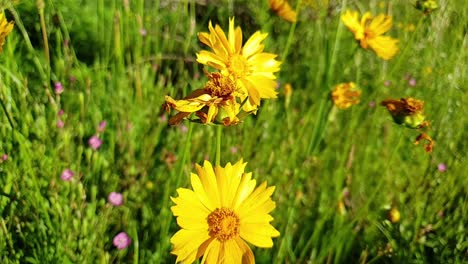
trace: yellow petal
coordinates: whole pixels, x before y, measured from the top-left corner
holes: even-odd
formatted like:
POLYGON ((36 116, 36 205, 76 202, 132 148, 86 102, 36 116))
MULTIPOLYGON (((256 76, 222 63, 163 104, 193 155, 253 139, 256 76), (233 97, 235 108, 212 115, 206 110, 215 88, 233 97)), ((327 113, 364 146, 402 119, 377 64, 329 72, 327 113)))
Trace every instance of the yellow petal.
MULTIPOLYGON (((277 93, 275 89, 277 85, 276 81, 265 77, 260 75, 252 75, 245 78, 253 85, 251 87, 257 91, 260 98, 275 98, 277 97, 277 93)), ((249 91, 249 97, 250 95, 250 89, 249 91)))
POLYGON ((257 31, 249 38, 242 49, 242 55, 248 58, 254 54, 262 52, 264 48, 264 45, 260 44, 267 36, 269 34, 257 31))
POLYGON ((252 251, 250 248, 241 238, 237 237, 236 239, 235 237, 235 242, 236 242, 243 253, 242 262, 244 264, 253 264, 255 263, 255 259, 252 251))
POLYGON ((268 78, 272 79, 276 79, 276 78, 273 73, 279 71, 280 69, 281 62, 280 62, 274 59, 278 56, 276 54, 266 53, 259 53, 250 57, 248 61, 251 66, 251 70, 258 75, 262 75, 268 78))
POLYGON ((236 197, 235 197, 233 206, 231 207, 236 210, 241 206, 247 197, 249 197, 255 188, 256 184, 256 180, 252 180, 251 177, 252 173, 245 173, 242 177, 241 183, 239 185, 238 189, 236 193, 236 197))
POLYGON ((226 67, 226 61, 223 57, 219 56, 218 55, 207 51, 203 50, 196 54, 197 58, 197 62, 203 64, 208 65, 215 68, 219 70, 225 69, 226 67))
POLYGON ((221 246, 220 242, 216 239, 214 239, 208 246, 206 249, 205 253, 201 262, 202 264, 206 262, 207 263, 209 264, 214 263, 220 263, 219 260, 220 250, 221 246))
POLYGON ((244 225, 241 225, 240 231, 240 235, 243 239, 252 244, 258 247, 269 248, 273 246, 273 242, 271 238, 274 237, 278 237, 280 234, 273 226, 264 224, 248 224, 244 225))
MULTIPOLYGON (((211 197, 206 194, 204 187, 198 175, 192 173, 191 176, 191 184, 195 194, 202 204, 206 207, 209 212, 214 211, 216 208, 214 203, 213 202, 211 197)), ((206 221, 206 217, 205 215, 205 219, 206 221)))
POLYGON ((235 264, 242 263, 243 251, 239 246, 234 239, 231 239, 222 243, 221 258, 224 262, 221 263, 228 264, 235 264))
POLYGON ((373 32, 376 36, 381 35, 389 31, 392 25, 392 18, 383 14, 380 14, 372 20, 369 26, 368 25, 368 30, 373 32))
POLYGON ((175 198, 171 197, 171 199, 176 205, 171 207, 171 211, 173 212, 174 216, 179 216, 183 215, 192 214, 192 209, 194 215, 199 218, 203 218, 207 216, 210 212, 200 201, 194 192, 191 190, 183 188, 179 188, 177 191, 179 196, 175 198))
POLYGON ((196 169, 201 181, 203 185, 207 196, 212 200, 213 206, 215 208, 220 208, 221 205, 220 200, 220 196, 218 188, 218 186, 215 174, 212 166, 210 162, 205 160, 202 168, 197 163, 196 165, 196 169))
POLYGON ((378 37, 371 39, 368 40, 368 42, 369 46, 373 49, 378 56, 385 60, 388 60, 395 56, 399 49, 397 43, 398 45, 398 40, 392 38, 387 36, 378 36, 378 37))
POLYGON ((195 112, 199 110, 205 106, 206 104, 198 102, 191 100, 175 100, 169 96, 165 96, 165 101, 178 111, 183 112, 190 113, 195 112))
POLYGON ((170 240, 173 245, 173 249, 171 253, 177 255, 177 262, 192 263, 196 259, 197 255, 198 249, 203 242, 209 239, 209 235, 206 231, 202 232, 182 229, 177 232, 170 240))

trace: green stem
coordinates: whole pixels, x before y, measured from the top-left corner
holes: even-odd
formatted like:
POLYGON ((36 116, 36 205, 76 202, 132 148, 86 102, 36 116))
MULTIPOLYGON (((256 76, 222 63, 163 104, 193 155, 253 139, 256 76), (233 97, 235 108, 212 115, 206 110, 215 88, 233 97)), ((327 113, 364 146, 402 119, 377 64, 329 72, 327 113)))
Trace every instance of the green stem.
POLYGON ((2 108, 4 111, 7 118, 12 129, 14 129, 15 128, 12 117, 11 117, 9 112, 8 112, 3 100, 0 100, 0 105, 1 103, 2 108))
MULTIPOLYGON (((331 76, 334 66, 336 62, 337 52, 340 46, 340 39, 342 32, 343 25, 339 22, 334 39, 333 47, 331 51, 331 55, 326 55, 327 61, 326 59, 327 66, 326 71, 323 78, 324 79, 322 83, 326 85, 327 91, 322 93, 322 96, 316 120, 309 144, 307 150, 307 155, 315 153, 326 128, 329 119, 328 116, 330 113, 331 107, 329 93, 331 76)), ((346 10, 347 0, 342 1, 342 10, 346 10)))
POLYGON ((400 55, 399 55, 397 60, 394 65, 390 71, 389 76, 391 76, 401 63, 405 57, 406 54, 410 48, 411 47, 413 47, 413 43, 416 38, 416 33, 420 27, 425 17, 426 16, 422 16, 419 20, 416 27, 415 32, 412 33, 409 41, 408 44, 407 42, 403 50, 400 55))
MULTIPOLYGON (((290 47, 294 36, 296 26, 296 22, 293 22, 291 26, 285 48, 284 49, 283 55, 281 59, 283 61, 285 61, 289 52, 290 47)), ((301 4, 301 0, 299 0, 296 6, 296 10, 295 11, 297 15, 299 13, 299 9, 301 4)))
POLYGON ((221 147, 222 132, 223 126, 219 125, 217 126, 216 135, 216 151, 215 164, 216 166, 220 166, 221 147))
POLYGON ((189 124, 187 135, 187 137, 183 151, 181 160, 179 165, 180 165, 178 173, 176 180, 176 186, 179 186, 181 181, 185 163, 188 155, 191 144, 192 133, 193 129, 193 124, 191 121, 189 124))

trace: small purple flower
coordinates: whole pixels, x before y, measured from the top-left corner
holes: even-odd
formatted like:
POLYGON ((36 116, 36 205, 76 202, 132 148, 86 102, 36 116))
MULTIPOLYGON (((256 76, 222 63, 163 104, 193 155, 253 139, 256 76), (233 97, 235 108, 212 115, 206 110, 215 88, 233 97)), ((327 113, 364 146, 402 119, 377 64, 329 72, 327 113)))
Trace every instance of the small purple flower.
POLYGON ((162 115, 158 118, 158 121, 161 123, 166 123, 168 119, 168 118, 166 114, 164 114, 162 115))
POLYGON ((62 109, 60 109, 57 114, 58 116, 62 116, 64 114, 64 110, 62 109))
POLYGON ((108 123, 104 120, 100 122, 98 128, 98 132, 103 132, 105 129, 107 124, 108 123))
POLYGON ((63 128, 64 126, 64 122, 63 121, 59 119, 57 122, 57 128, 63 128))
POLYGON ((139 31, 140 35, 144 37, 145 36, 147 35, 147 30, 145 28, 141 28, 139 31))
POLYGON ((368 105, 370 108, 374 108, 376 105, 375 101, 370 101, 368 104, 368 105))
POLYGON ((119 206, 123 204, 123 195, 120 193, 115 192, 111 192, 108 197, 108 202, 115 206, 119 206))
POLYGON ((415 79, 411 77, 408 82, 408 84, 412 87, 416 86, 416 79, 415 79))
POLYGON ((183 134, 187 133, 188 129, 187 126, 186 126, 183 124, 182 123, 179 127, 179 128, 182 134, 183 132, 183 134))
POLYGON ((88 140, 88 143, 92 149, 96 150, 102 145, 102 141, 98 136, 94 135, 88 140))
POLYGON ((390 80, 386 80, 384 83, 384 86, 389 87, 391 85, 391 81, 390 80))
POLYGON ((61 83, 62 82, 56 82, 55 85, 55 92, 56 94, 60 94, 63 93, 64 89, 61 83))
POLYGON ((238 148, 234 146, 233 145, 230 149, 230 151, 232 154, 236 154, 238 152, 238 148))
POLYGON ((66 169, 62 172, 61 177, 61 179, 65 181, 70 181, 74 175, 75 174, 72 170, 68 169, 66 169))
POLYGON ((131 239, 125 232, 121 232, 115 236, 113 240, 113 242, 114 246, 118 248, 120 250, 127 248, 131 243, 131 239))
POLYGON ((445 172, 447 169, 446 165, 444 163, 440 163, 439 162, 438 167, 439 172, 445 172))
POLYGON ((5 153, 1 156, 1 159, 2 161, 6 161, 8 159, 8 155, 5 153))

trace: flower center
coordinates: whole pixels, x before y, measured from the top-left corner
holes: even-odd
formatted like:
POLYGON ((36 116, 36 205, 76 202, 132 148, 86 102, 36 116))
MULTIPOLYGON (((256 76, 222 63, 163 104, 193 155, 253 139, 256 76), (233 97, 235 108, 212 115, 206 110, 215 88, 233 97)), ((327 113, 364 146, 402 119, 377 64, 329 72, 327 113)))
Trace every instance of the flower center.
POLYGON ((226 241, 234 237, 239 235, 239 231, 240 221, 239 217, 230 209, 222 207, 224 208, 218 208, 213 211, 207 218, 209 229, 209 235, 216 238, 221 242, 226 241))
POLYGON ((210 95, 220 97, 227 97, 234 93, 236 89, 236 85, 235 82, 228 77, 226 77, 219 73, 207 73, 209 79, 210 80, 206 83, 205 88, 209 93, 210 95))
POLYGON ((241 78, 249 74, 250 70, 248 62, 247 62, 246 58, 241 55, 237 54, 235 54, 230 57, 227 67, 229 71, 229 73, 233 75, 236 78, 241 78))

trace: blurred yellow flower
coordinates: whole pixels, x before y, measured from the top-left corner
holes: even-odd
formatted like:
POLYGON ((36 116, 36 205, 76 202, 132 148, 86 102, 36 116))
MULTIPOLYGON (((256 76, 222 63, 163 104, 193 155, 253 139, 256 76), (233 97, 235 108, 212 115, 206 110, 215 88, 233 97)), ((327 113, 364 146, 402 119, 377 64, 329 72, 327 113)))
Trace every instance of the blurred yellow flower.
POLYGON ((400 100, 394 99, 387 99, 381 102, 381 106, 385 106, 392 116, 395 123, 403 125, 409 128, 420 128, 428 126, 429 122, 425 120, 424 109, 424 102, 413 98, 401 98, 400 100))
POLYGON ((10 22, 7 21, 3 13, 0 13, 0 52, 4 51, 3 50, 2 47, 4 43, 6 36, 12 31, 14 24, 14 23, 10 21, 10 22))
POLYGON ((388 219, 393 223, 398 223, 400 221, 401 217, 400 211, 395 207, 392 207, 390 211, 388 213, 388 219))
POLYGON ((288 108, 291 100, 291 98, 293 91, 292 85, 290 83, 286 83, 284 87, 285 103, 285 107, 288 108))
POLYGON ((229 162, 224 168, 217 165, 214 169, 209 161, 205 161, 203 166, 195 165, 197 174, 191 173, 191 183, 193 190, 184 188, 177 189, 178 197, 170 199, 176 204, 170 208, 177 219, 177 224, 182 228, 170 239, 173 246, 172 254, 177 255, 176 263, 192 263, 203 255, 201 263, 255 263, 254 255, 246 241, 253 245, 264 248, 269 248, 273 246, 272 237, 277 237, 281 234, 269 223, 274 219, 268 214, 277 206, 270 198, 276 187, 267 187, 266 181, 256 188, 256 181, 251 178, 252 173, 244 173, 246 164, 241 160, 233 165, 229 162))
POLYGON ((287 21, 294 23, 297 21, 297 17, 296 12, 292 9, 287 0, 269 0, 270 9, 274 12, 279 16, 287 21))
POLYGON ((426 14, 428 14, 434 11, 439 8, 437 1, 433 0, 417 0, 415 4, 416 9, 423 11, 426 14))
POLYGON ((170 112, 171 107, 180 112, 169 119, 169 125, 175 125, 181 122, 184 118, 188 117, 191 113, 195 113, 203 124, 207 124, 215 122, 217 120, 224 125, 233 125, 239 122, 237 115, 239 113, 240 105, 236 100, 237 90, 236 83, 231 77, 223 75, 219 73, 206 73, 209 79, 204 88, 196 90, 191 94, 182 100, 176 100, 169 96, 165 97, 164 109, 169 112, 170 112))
POLYGON ((280 70, 280 62, 275 59, 278 55, 263 52, 264 46, 261 42, 267 37, 268 33, 255 32, 242 47, 242 31, 240 27, 234 27, 234 18, 229 19, 229 31, 227 37, 219 25, 213 26, 209 22, 209 33, 203 32, 198 34, 199 40, 213 50, 213 52, 203 50, 197 53, 197 62, 216 68, 225 76, 231 76, 236 80, 239 91, 239 96, 243 102, 248 96, 248 101, 243 106, 244 111, 249 112, 255 110, 260 104, 260 98, 277 98, 277 93, 274 88, 277 86, 275 73, 280 70))
POLYGON ((381 58, 385 60, 391 59, 398 51, 398 40, 392 38, 387 36, 382 35, 388 31, 389 31, 392 25, 392 18, 383 14, 374 17, 368 12, 365 13, 359 22, 359 15, 357 11, 351 11, 347 10, 344 15, 340 16, 343 22, 354 35, 356 40, 360 41, 360 46, 365 49, 369 47, 381 58))
POLYGON ((342 109, 346 109, 360 102, 361 90, 356 87, 355 83, 351 82, 347 83, 342 83, 335 86, 332 92, 332 98, 333 102, 338 108, 342 109))

